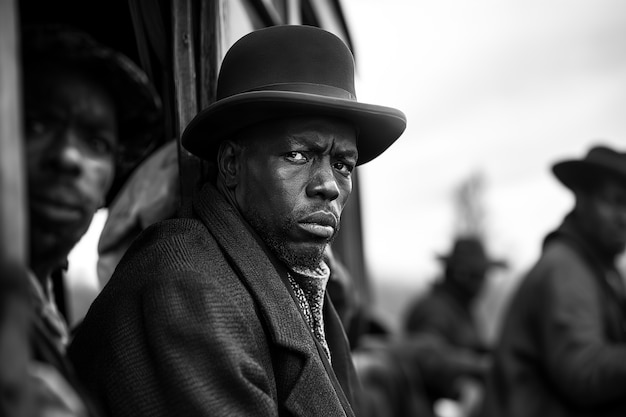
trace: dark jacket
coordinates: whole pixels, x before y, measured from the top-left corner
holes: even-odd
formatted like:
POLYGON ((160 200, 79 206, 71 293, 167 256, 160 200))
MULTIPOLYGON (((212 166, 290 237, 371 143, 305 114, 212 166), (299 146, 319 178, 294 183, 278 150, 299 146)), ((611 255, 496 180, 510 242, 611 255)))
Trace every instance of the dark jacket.
POLYGON ((194 202, 194 218, 169 220, 148 228, 128 250, 110 281, 92 305, 68 352, 82 379, 95 392, 112 416, 333 416, 354 415, 351 406, 357 382, 346 339, 339 320, 327 296, 324 309, 327 339, 332 353, 332 369, 326 361, 283 280, 281 267, 258 242, 232 206, 231 207, 212 186, 206 185, 194 202))
POLYGON ((502 327, 501 339, 495 354, 493 372, 490 376, 487 403, 488 417, 570 417, 585 416, 602 417, 626 415, 626 320, 624 300, 621 287, 613 288, 607 278, 620 278, 613 262, 589 245, 577 225, 574 216, 569 215, 561 227, 546 238, 540 259, 523 280, 513 297, 502 327))
POLYGON ((28 369, 33 391, 34 398, 32 398, 37 415, 87 416, 92 417, 102 416, 101 412, 91 395, 81 384, 72 366, 65 353, 65 346, 68 336, 67 325, 64 318, 59 314, 53 299, 47 293, 31 272, 25 273, 22 279, 28 283, 28 301, 32 312, 29 330, 29 352, 31 361, 28 369))
POLYGON ((405 323, 405 331, 414 350, 414 361, 418 366, 427 395, 433 405, 440 398, 458 398, 457 382, 460 377, 469 377, 481 382, 489 365, 488 350, 480 335, 471 310, 470 300, 459 292, 455 286, 447 281, 443 281, 434 285, 429 292, 412 302, 407 311, 405 323))
POLYGON ((470 301, 457 290, 454 285, 446 281, 443 281, 434 285, 429 292, 412 302, 407 310, 405 327, 405 331, 410 334, 415 333, 428 333, 437 335, 451 345, 465 348, 473 351, 482 352, 486 351, 486 346, 480 335, 471 310, 470 301))

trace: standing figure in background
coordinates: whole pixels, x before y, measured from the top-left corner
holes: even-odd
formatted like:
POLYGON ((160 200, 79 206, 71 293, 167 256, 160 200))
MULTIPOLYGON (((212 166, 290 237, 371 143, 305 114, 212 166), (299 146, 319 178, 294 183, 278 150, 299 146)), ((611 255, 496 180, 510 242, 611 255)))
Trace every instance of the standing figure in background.
POLYGON ((456 399, 469 415, 475 415, 482 402, 484 378, 490 363, 489 350, 481 336, 474 318, 473 304, 483 288, 490 269, 507 265, 504 261, 490 259, 487 255, 481 240, 476 237, 460 237, 455 240, 452 252, 448 255, 439 257, 445 268, 442 281, 435 283, 431 290, 411 303, 406 314, 404 328, 408 346, 414 346, 414 362, 418 364, 426 395, 433 405, 440 398, 456 399))
POLYGON ((626 154, 600 145, 590 149, 583 159, 565 160, 553 165, 554 175, 575 195, 575 206, 558 228, 544 239, 541 257, 523 280, 511 300, 502 327, 502 334, 494 354, 494 365, 488 381, 487 415, 491 417, 605 417, 626 415, 626 294, 623 280, 616 267, 616 259, 626 248, 626 154))
POLYGON ((109 282, 92 305, 68 352, 86 384, 97 394, 112 416, 353 416, 359 400, 359 386, 342 324, 325 289, 331 272, 323 257, 339 228, 342 211, 351 193, 353 168, 379 156, 401 136, 407 121, 397 109, 358 102, 355 95, 353 55, 337 36, 316 27, 284 25, 257 30, 238 40, 224 56, 217 84, 217 101, 202 111, 188 124, 181 138, 184 148, 211 164, 211 173, 199 181, 185 216, 158 222, 145 229, 126 251, 109 282))
POLYGON ((25 152, 29 216, 29 269, 28 279, 33 312, 32 350, 34 361, 29 369, 39 382, 39 401, 46 411, 79 415, 96 414, 95 409, 81 390, 65 354, 70 334, 65 318, 59 313, 52 288, 52 275, 64 267, 70 251, 87 230, 96 211, 111 201, 113 182, 127 173, 124 169, 146 149, 154 134, 160 111, 160 102, 146 75, 125 56, 99 43, 83 32, 55 25, 25 27, 22 40, 23 87, 25 124, 25 152))

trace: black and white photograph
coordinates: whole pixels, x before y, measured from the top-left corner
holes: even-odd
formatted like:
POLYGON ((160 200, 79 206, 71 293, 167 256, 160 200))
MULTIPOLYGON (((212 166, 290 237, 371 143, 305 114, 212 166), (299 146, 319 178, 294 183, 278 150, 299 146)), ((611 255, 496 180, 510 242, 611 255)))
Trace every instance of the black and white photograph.
POLYGON ((538 417, 624 417, 626 410, 626 5, 622 0, 475 0, 0 0, 0 417, 538 417))

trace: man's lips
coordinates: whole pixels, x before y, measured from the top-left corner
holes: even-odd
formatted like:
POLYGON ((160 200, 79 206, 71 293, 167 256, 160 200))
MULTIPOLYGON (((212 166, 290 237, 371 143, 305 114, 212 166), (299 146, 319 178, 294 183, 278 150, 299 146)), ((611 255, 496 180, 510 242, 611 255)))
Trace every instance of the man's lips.
POLYGON ((338 225, 338 219, 333 213, 326 211, 317 211, 299 220, 300 227, 311 234, 319 237, 328 239, 332 237, 338 225))
POLYGON ((85 207, 76 200, 65 196, 34 195, 30 197, 29 205, 32 212, 36 215, 53 221, 66 222, 74 221, 82 219, 84 216, 85 207))

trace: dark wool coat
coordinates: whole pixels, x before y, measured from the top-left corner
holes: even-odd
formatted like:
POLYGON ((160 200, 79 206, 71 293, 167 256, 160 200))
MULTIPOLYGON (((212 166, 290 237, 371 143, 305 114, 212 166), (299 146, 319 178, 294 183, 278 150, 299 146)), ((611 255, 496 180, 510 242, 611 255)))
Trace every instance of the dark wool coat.
POLYGON ((438 336, 451 345, 460 347, 480 352, 484 352, 486 348, 473 317, 469 301, 466 296, 461 295, 458 290, 455 290, 454 285, 444 280, 434 285, 429 292, 413 301, 407 310, 405 328, 406 333, 431 333, 438 336))
POLYGON ((332 358, 332 369, 323 355, 281 275, 285 273, 274 259, 270 258, 235 210, 212 186, 206 185, 194 202, 194 217, 165 221, 148 228, 134 243, 123 258, 110 281, 94 302, 70 346, 69 354, 83 381, 99 398, 103 406, 113 417, 140 416, 354 416, 351 406, 358 385, 346 338, 338 318, 327 296, 324 309, 326 330, 332 358))
POLYGON ((433 405, 440 398, 457 398, 457 379, 461 377, 471 377, 481 382, 487 369, 487 347, 482 340, 471 310, 470 301, 455 288, 454 284, 445 280, 436 284, 424 295, 419 297, 410 304, 405 319, 405 333, 414 340, 415 361, 418 365, 427 395, 433 405))
POLYGON ((490 417, 595 417, 626 416, 626 320, 624 298, 607 281, 608 275, 618 276, 612 261, 605 260, 589 245, 570 215, 559 229, 546 238, 541 258, 521 283, 511 302, 508 313, 502 325, 502 335, 495 355, 493 372, 490 376, 486 415, 490 417))
MULTIPOLYGON (((55 377, 63 380, 65 386, 52 394, 47 386, 38 384, 35 392, 37 404, 36 408, 38 412, 70 412, 71 407, 60 405, 68 403, 73 404, 75 400, 66 398, 67 395, 78 396, 80 404, 85 407, 86 415, 90 417, 102 417, 103 415, 87 390, 81 385, 69 360, 59 348, 59 336, 52 329, 46 317, 40 311, 40 305, 35 299, 36 313, 32 315, 32 325, 30 329, 30 348, 33 361, 33 369, 38 369, 37 362, 50 366, 58 372, 55 377)), ((51 384, 58 385, 58 380, 47 377, 51 384)), ((0 406, 0 415, 2 410, 0 406)))

